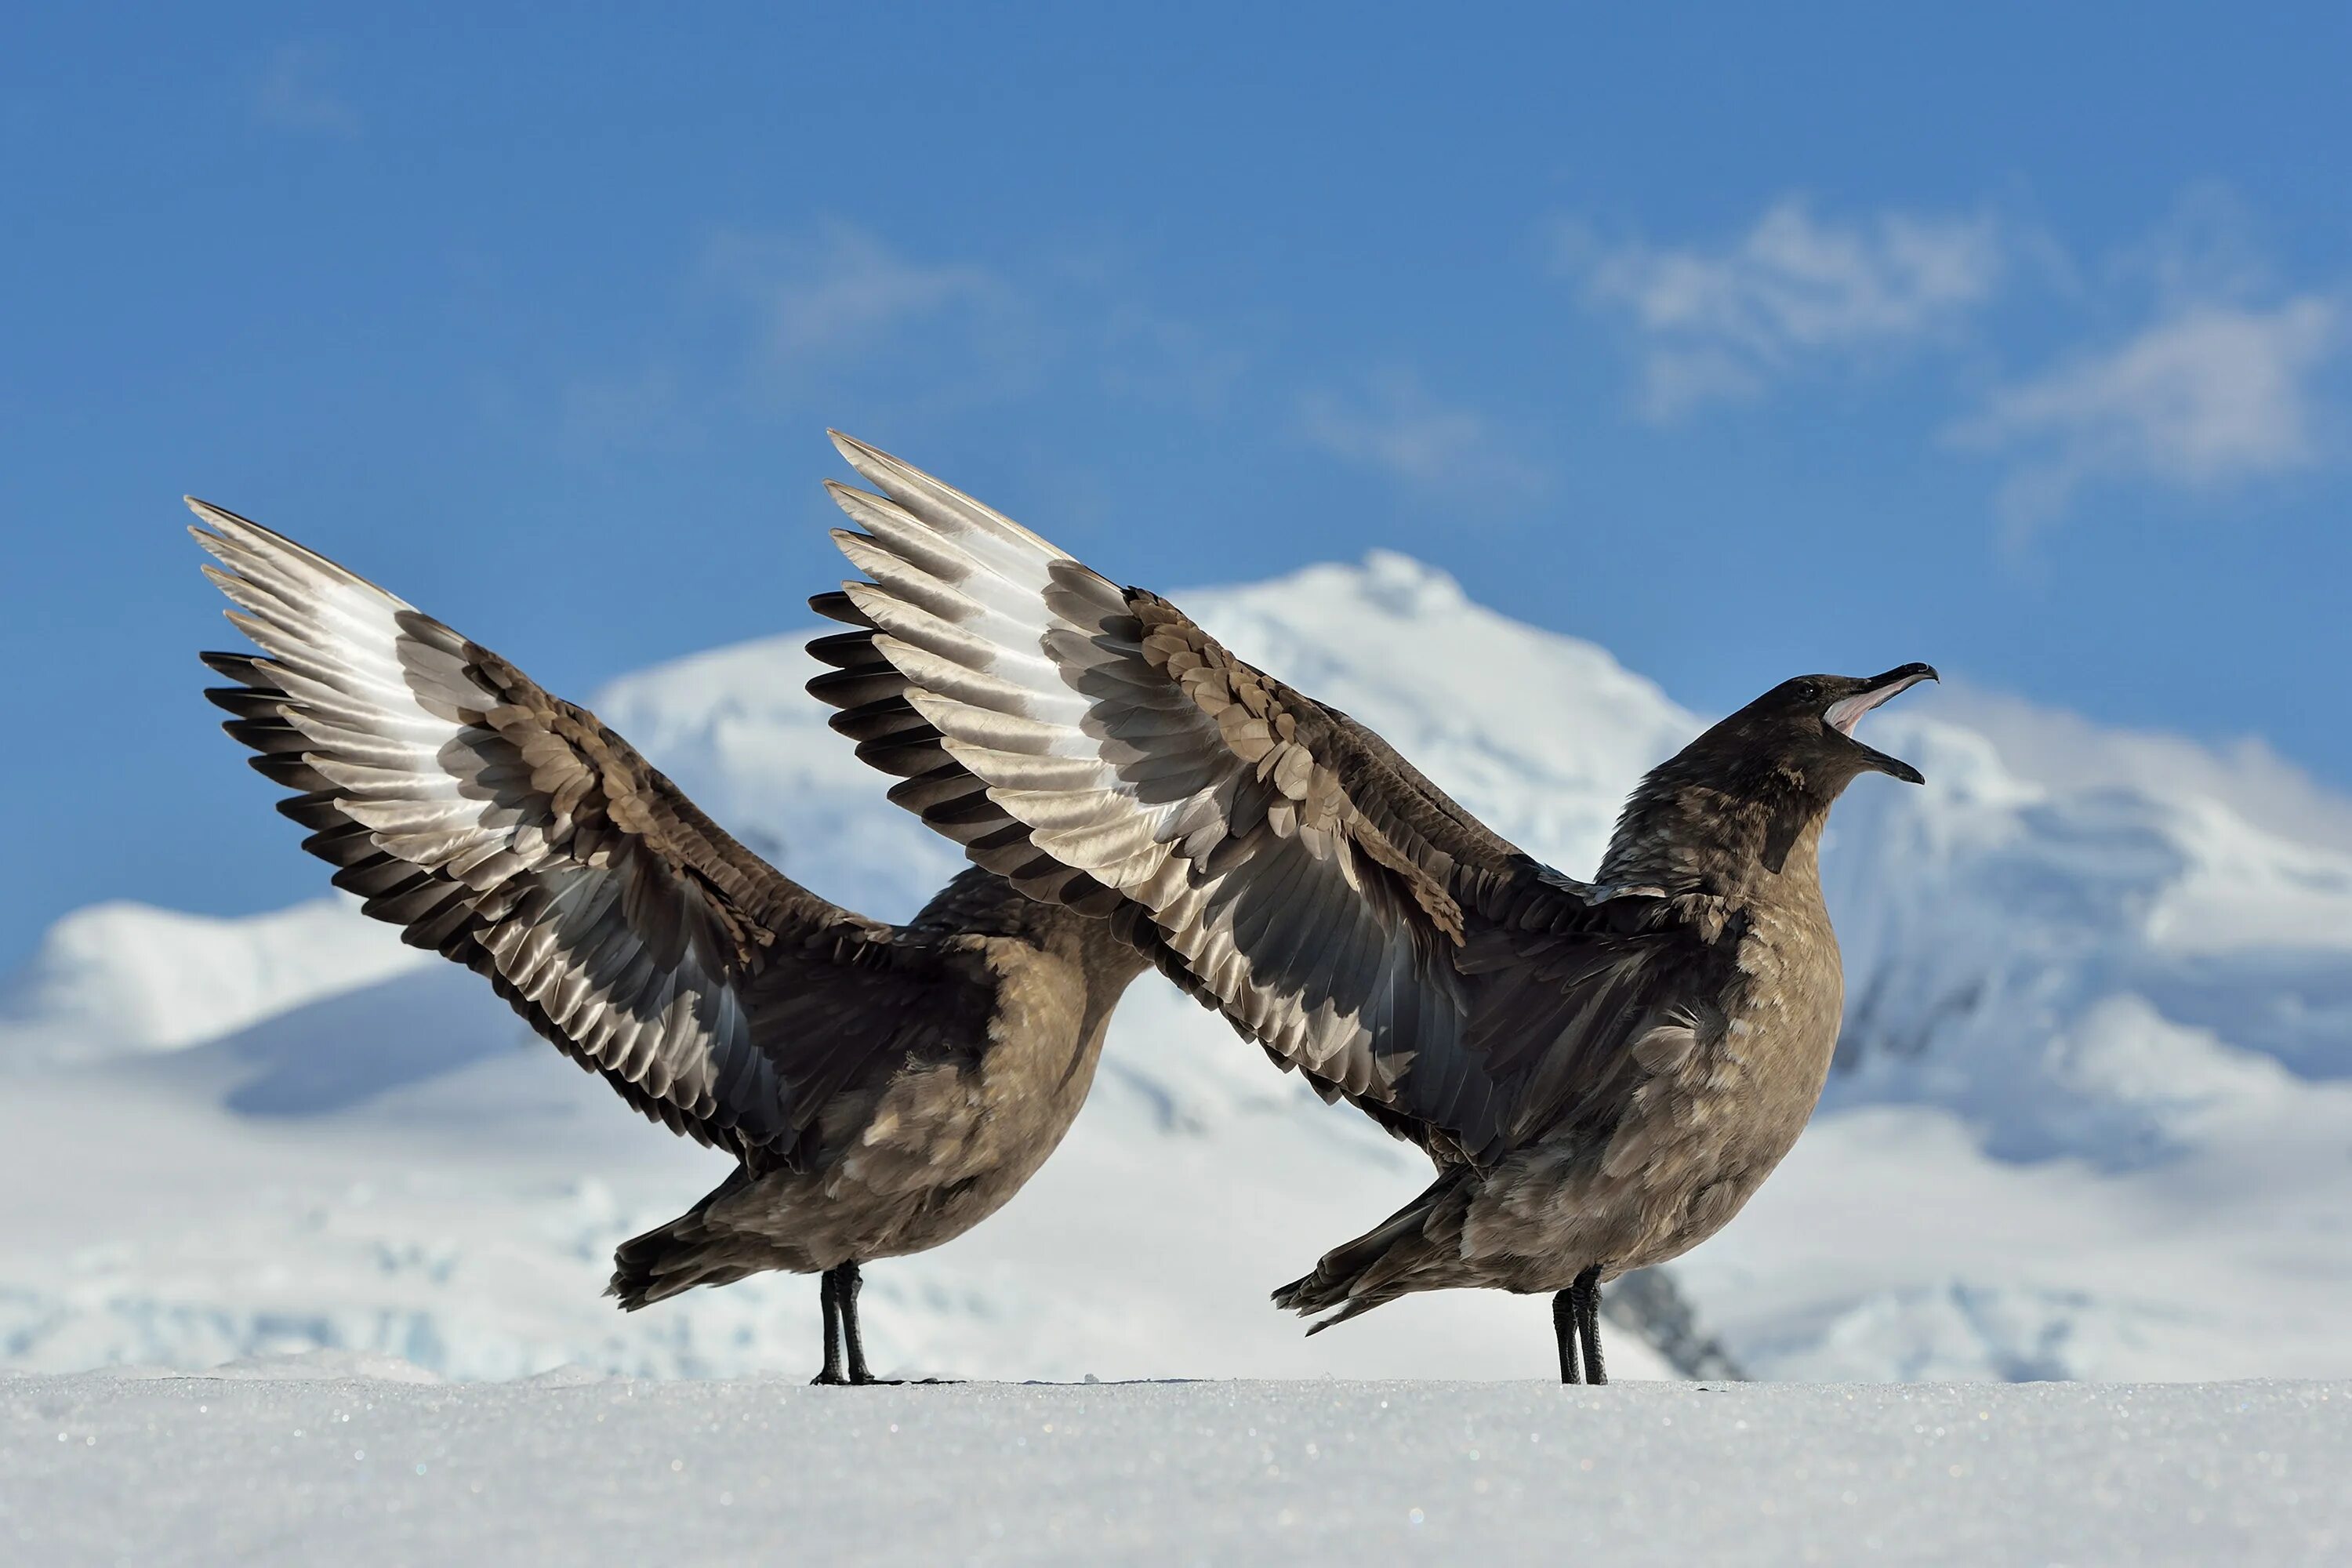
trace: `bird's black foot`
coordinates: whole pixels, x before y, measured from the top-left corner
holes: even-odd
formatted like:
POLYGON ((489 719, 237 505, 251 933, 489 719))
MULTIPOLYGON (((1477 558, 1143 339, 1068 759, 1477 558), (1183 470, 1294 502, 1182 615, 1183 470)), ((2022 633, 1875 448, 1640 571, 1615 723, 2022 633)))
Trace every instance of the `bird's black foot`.
POLYGON ((1608 1383, 1603 1362, 1600 1332, 1600 1268, 1596 1265, 1582 1272, 1570 1289, 1578 1337, 1581 1341, 1584 1380, 1587 1384, 1599 1385, 1608 1383))
POLYGON ((820 1298, 824 1321, 824 1360, 811 1385, 872 1385, 896 1384, 904 1380, 877 1378, 872 1373, 864 1352, 856 1302, 863 1283, 858 1264, 853 1259, 821 1274, 820 1298))
POLYGON ((891 1386, 910 1384, 931 1385, 961 1381, 938 1378, 905 1379, 875 1377, 864 1353, 856 1301, 863 1284, 858 1263, 850 1260, 821 1274, 820 1297, 824 1321, 824 1359, 821 1371, 811 1380, 811 1386, 891 1386))
POLYGON ((1599 1324, 1600 1292, 1599 1284, 1600 1270, 1597 1265, 1581 1272, 1569 1289, 1557 1292, 1553 1300, 1553 1316, 1561 1384, 1604 1384, 1607 1381, 1601 1345, 1599 1324))
POLYGON ((858 1264, 854 1260, 841 1264, 836 1271, 840 1279, 837 1290, 845 1343, 849 1381, 856 1384, 870 1384, 877 1382, 867 1363, 863 1347, 858 1311, 858 1298, 862 1289, 862 1277, 858 1264))
POLYGON ((1556 1293, 1553 1300, 1553 1316, 1559 1366, 1559 1381, 1566 1386, 1581 1383, 1573 1289, 1565 1289, 1556 1293))
POLYGON ((845 1383, 842 1363, 840 1294, 836 1270, 827 1269, 820 1276, 820 1296, 823 1324, 824 1360, 821 1370, 812 1381, 812 1385, 838 1385, 845 1383))

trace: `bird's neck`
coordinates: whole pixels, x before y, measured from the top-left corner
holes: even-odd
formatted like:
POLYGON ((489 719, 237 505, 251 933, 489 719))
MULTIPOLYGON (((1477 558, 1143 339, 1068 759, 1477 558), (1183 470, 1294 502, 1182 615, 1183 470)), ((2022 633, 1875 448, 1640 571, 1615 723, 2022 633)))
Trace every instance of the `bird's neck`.
POLYGON ((1612 887, 1655 887, 1672 896, 1692 894, 1726 899, 1735 902, 1821 902, 1817 850, 1830 804, 1800 788, 1727 791, 1711 783, 1678 778, 1662 769, 1644 780, 1629 800, 1598 872, 1598 881, 1612 887))

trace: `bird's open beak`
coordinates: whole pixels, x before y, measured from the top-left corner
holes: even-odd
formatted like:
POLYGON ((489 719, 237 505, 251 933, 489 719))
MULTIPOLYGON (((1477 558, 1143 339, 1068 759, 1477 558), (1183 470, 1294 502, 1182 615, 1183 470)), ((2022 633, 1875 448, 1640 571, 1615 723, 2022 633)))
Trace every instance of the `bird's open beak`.
MULTIPOLYGON (((1923 663, 1911 663, 1856 683, 1857 689, 1832 703, 1822 714, 1826 724, 1851 739, 1863 715, 1922 681, 1940 679, 1935 668, 1923 663)), ((1911 784, 1925 784, 1924 776, 1911 764, 1857 742, 1868 766, 1911 784)))

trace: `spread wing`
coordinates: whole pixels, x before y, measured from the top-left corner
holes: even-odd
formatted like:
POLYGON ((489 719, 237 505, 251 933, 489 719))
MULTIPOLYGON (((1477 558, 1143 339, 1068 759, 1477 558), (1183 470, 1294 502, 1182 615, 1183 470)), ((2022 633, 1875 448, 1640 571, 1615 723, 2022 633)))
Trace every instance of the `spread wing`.
POLYGON ((824 1100, 878 1059, 980 1037, 991 1003, 978 962, 908 942, 798 887, 712 824, 671 783, 587 711, 546 692, 509 663, 331 562, 246 520, 192 500, 209 530, 190 531, 222 564, 205 573, 238 607, 229 615, 264 655, 205 654, 206 664, 236 684, 207 693, 234 717, 224 728, 258 753, 252 765, 295 793, 279 809, 312 831, 304 847, 339 868, 333 879, 416 946, 435 949, 482 973, 535 1029, 652 1119, 751 1160, 793 1164, 824 1100))
POLYGON ((1538 867, 1449 799, 1370 731, 1237 659, 1164 599, 1115 585, 1024 529, 884 453, 837 437, 844 456, 882 495, 832 487, 860 531, 835 536, 867 581, 847 584, 836 614, 873 627, 819 646, 842 674, 823 678, 869 761, 908 777, 891 795, 1030 891, 1119 915, 1130 906, 1147 952, 1275 1056, 1441 1154, 1480 1159, 1585 1103, 1640 1035, 1674 1007, 1671 948, 1688 940, 1654 900, 1593 900, 1591 890, 1538 867))

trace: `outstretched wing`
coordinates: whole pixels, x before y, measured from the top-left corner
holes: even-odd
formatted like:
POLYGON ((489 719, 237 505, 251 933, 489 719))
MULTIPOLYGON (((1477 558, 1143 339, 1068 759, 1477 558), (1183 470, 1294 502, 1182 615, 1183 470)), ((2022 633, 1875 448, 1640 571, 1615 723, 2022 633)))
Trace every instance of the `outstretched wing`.
POLYGON ((870 699, 843 717, 876 765, 909 776, 892 796, 1039 896, 1125 900, 1148 915, 1156 957, 1272 1053, 1441 1153, 1482 1159, 1576 1097, 1559 1075, 1563 1061, 1603 1059, 1661 1004, 1648 975, 1668 927, 1625 906, 1600 916, 1581 886, 1545 871, 1452 802, 1370 731, 1237 659, 1164 599, 1112 584, 1009 520, 874 448, 836 437, 845 458, 882 495, 832 487, 860 531, 835 536, 868 581, 845 584, 848 610, 875 630, 827 640, 836 700, 870 699), (894 690, 862 650, 866 645, 903 682, 894 690), (1550 1042, 1513 1032, 1519 1024, 1555 1036, 1550 1042), (1559 984, 1528 988, 1548 969, 1559 984))
POLYGON ((209 528, 190 531, 222 564, 205 573, 238 607, 229 616, 265 652, 204 656, 232 685, 207 693, 234 717, 224 728, 257 752, 253 766, 296 793, 279 810, 312 831, 304 847, 339 868, 333 879, 416 946, 435 949, 482 973, 533 1027, 652 1119, 742 1157, 791 1164, 824 1100, 873 1058, 938 1034, 984 1026, 983 976, 801 889, 709 822, 677 788, 587 711, 548 693, 505 660, 325 558, 232 513, 190 500, 209 528))

